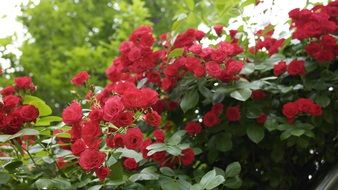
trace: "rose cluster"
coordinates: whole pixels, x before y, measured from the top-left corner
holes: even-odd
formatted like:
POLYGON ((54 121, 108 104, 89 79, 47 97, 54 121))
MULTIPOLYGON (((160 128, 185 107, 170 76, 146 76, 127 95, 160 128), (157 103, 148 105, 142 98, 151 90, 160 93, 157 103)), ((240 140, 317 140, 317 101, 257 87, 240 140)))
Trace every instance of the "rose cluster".
POLYGON ((305 74, 305 61, 303 60, 293 60, 288 64, 287 65, 285 61, 281 61, 274 65, 274 69, 273 71, 275 76, 278 76, 286 72, 291 76, 304 76, 305 74))
MULTIPOLYGON (((165 91, 171 90, 184 75, 188 72, 197 77, 211 76, 224 81, 238 80, 237 76, 245 64, 241 61, 234 59, 234 57, 244 51, 235 41, 229 42, 222 41, 215 47, 202 47, 200 40, 205 36, 204 32, 194 29, 190 29, 178 35, 172 43, 166 37, 166 35, 162 35, 159 44, 163 48, 157 51, 151 50, 155 40, 149 27, 140 27, 132 33, 128 41, 122 43, 120 47, 120 56, 114 60, 112 65, 106 70, 106 74, 112 82, 121 80, 133 82, 143 79, 147 79, 147 83, 151 83, 155 84, 165 91), (171 55, 170 52, 179 52, 179 55, 171 55)), ((217 29, 222 30, 222 27, 217 29)))
POLYGON ((258 50, 263 50, 264 47, 268 52, 268 55, 271 56, 276 53, 277 53, 283 44, 285 40, 284 38, 278 39, 273 38, 272 35, 274 31, 272 25, 268 25, 262 30, 257 31, 255 34, 257 36, 258 40, 257 39, 256 44, 254 47, 250 47, 249 50, 250 53, 254 54, 258 53, 258 50))
POLYGON ((295 28, 295 32, 293 34, 293 38, 301 40, 308 40, 311 42, 306 45, 305 49, 308 54, 314 59, 320 62, 326 62, 334 60, 336 58, 338 46, 337 46, 335 37, 329 34, 333 34, 337 31, 338 1, 332 1, 326 6, 320 5, 314 6, 311 10, 307 9, 299 10, 301 9, 295 9, 290 11, 289 15, 292 20, 292 27, 295 28))
MULTIPOLYGON (((161 35, 158 41, 154 38, 151 27, 143 26, 137 29, 130 35, 129 39, 119 46, 120 56, 115 59, 105 72, 110 82, 99 92, 91 88, 83 101, 73 101, 62 113, 63 122, 71 127, 71 152, 78 157, 79 164, 85 171, 94 172, 102 181, 108 176, 110 171, 106 162, 108 151, 126 149, 140 154, 145 161, 168 167, 187 166, 191 165, 195 159, 195 151, 190 147, 183 149, 180 154, 175 156, 165 150, 150 153, 148 146, 166 143, 168 133, 172 135, 170 113, 182 110, 176 110, 182 101, 182 96, 171 100, 171 94, 183 79, 190 77, 198 81, 205 79, 225 86, 236 84, 240 82, 249 83, 251 78, 241 72, 246 65, 254 62, 250 56, 270 57, 278 52, 287 40, 272 38, 273 28, 269 26, 255 34, 259 36, 254 47, 244 48, 240 47, 237 31, 233 30, 229 31, 228 40, 219 42, 215 45, 203 46, 201 40, 207 36, 204 32, 194 29, 189 29, 179 34, 172 40, 165 34, 161 35), (244 53, 249 58, 243 58, 244 53)), ((337 47, 334 37, 330 35, 336 31, 336 12, 331 10, 338 5, 331 2, 327 7, 316 7, 311 10, 294 10, 290 12, 292 26, 295 30, 293 37, 300 40, 309 39, 304 50, 314 59, 320 61, 331 61, 337 56, 337 47)), ((215 103, 210 108, 208 104, 196 104, 202 107, 202 114, 195 118, 188 116, 183 118, 184 129, 192 140, 209 128, 218 127, 224 120, 230 124, 239 124, 247 118, 255 120, 257 124, 263 125, 268 118, 268 114, 259 105, 259 112, 252 117, 248 117, 245 103, 230 99, 229 104, 215 103)), ((305 78, 306 72, 305 67, 307 58, 294 58, 279 61, 266 71, 280 81, 285 78, 279 76, 300 76, 305 78)), ((289 123, 293 123, 297 116, 308 114, 312 116, 320 116, 323 111, 321 107, 310 99, 300 98, 298 100, 284 104, 282 114, 287 118, 289 123)), ((263 101, 271 95, 265 90, 255 87, 248 90, 253 101, 263 101)), ((134 171, 141 167, 144 163, 134 158, 123 156, 123 166, 130 171, 134 171)), ((87 72, 81 71, 71 81, 73 85, 80 86, 86 84, 90 76, 87 72)), ((213 29, 219 38, 225 31, 221 25, 216 25, 213 29)), ((258 71, 250 75, 259 80, 265 73, 258 71)), ((60 138, 60 144, 65 143, 60 138)), ((264 85, 270 82, 263 81, 264 85)))
POLYGON ((283 111, 282 109, 283 114, 288 120, 288 121, 292 123, 296 117, 300 114, 302 114, 306 113, 311 115, 312 116, 318 116, 322 115, 322 111, 323 113, 321 106, 317 104, 310 99, 304 98, 300 98, 293 102, 289 102, 283 105, 283 111))
POLYGON ((2 97, 2 101, 0 98, 0 132, 6 134, 13 134, 19 131, 25 123, 35 122, 39 115, 39 110, 35 107, 33 105, 23 104, 22 99, 18 92, 25 91, 31 91, 35 90, 35 86, 32 81, 31 77, 17 77, 14 81, 14 85, 7 86, 0 91, 2 97))
MULTIPOLYGON (((191 148, 184 149, 181 156, 174 157, 164 151, 148 156, 147 146, 153 143, 162 143, 165 138, 163 130, 159 129, 161 122, 160 108, 159 103, 164 101, 159 101, 158 93, 150 88, 137 88, 136 84, 127 78, 125 80, 113 81, 100 92, 94 95, 91 90, 87 93, 85 106, 90 106, 90 112, 84 114, 80 102, 74 101, 63 111, 62 116, 63 122, 72 127, 69 132, 71 135, 71 145, 70 149, 75 156, 79 156, 79 165, 85 170, 89 172, 94 171, 99 178, 103 181, 109 174, 109 169, 105 164, 106 154, 104 151, 102 144, 106 143, 106 147, 114 149, 124 148, 136 151, 142 153, 144 159, 152 160, 161 165, 172 166, 179 164, 187 165, 191 164, 194 159, 194 154, 191 148), (144 121, 148 126, 154 129, 153 134, 147 137, 144 134, 136 125, 140 120, 144 121)), ((73 78, 72 83, 77 86, 83 85, 88 80, 88 74, 84 74, 84 72, 80 72, 73 78)), ((137 161, 133 158, 124 157, 123 164, 127 170, 135 170, 139 167, 137 161)), ((143 37, 134 32, 133 34, 137 35, 141 38, 149 39, 147 37, 143 37)), ((142 47, 146 48, 148 44, 138 44, 142 47)), ((60 144, 64 143, 62 139, 59 139, 60 144)), ((143 33, 145 36, 149 33, 143 33)))

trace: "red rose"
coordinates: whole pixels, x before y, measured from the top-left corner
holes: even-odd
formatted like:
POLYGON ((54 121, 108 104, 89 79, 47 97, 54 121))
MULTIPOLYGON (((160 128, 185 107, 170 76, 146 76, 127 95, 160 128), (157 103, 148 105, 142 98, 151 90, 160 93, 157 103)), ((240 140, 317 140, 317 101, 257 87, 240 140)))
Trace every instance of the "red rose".
POLYGON ((33 78, 25 76, 23 77, 19 77, 15 78, 14 83, 15 81, 15 87, 19 88, 20 89, 33 90, 35 89, 35 85, 33 84, 32 79, 33 78))
POLYGON ((205 35, 205 33, 204 32, 199 30, 195 30, 195 36, 196 40, 200 41, 205 35))
POLYGON ((35 107, 31 105, 25 105, 21 107, 20 106, 19 110, 21 118, 26 122, 30 122, 34 121, 38 118, 39 114, 39 110, 35 107))
POLYGON ((124 110, 124 106, 122 102, 120 97, 116 96, 112 96, 114 97, 110 97, 105 103, 103 109, 103 119, 110 122, 114 122, 114 121, 119 114, 124 110))
POLYGON ((298 103, 291 102, 289 102, 283 105, 283 109, 282 111, 284 116, 285 116, 289 119, 295 118, 299 112, 299 108, 297 104, 298 103))
POLYGON ((222 103, 217 103, 213 105, 211 109, 212 112, 214 112, 219 115, 223 112, 224 106, 222 103))
POLYGON ((70 105, 63 110, 62 117, 64 123, 68 125, 72 125, 80 122, 82 118, 82 109, 80 104, 75 101, 73 101, 70 105))
POLYGON ((74 123, 76 124, 73 124, 71 130, 69 132, 71 135, 71 139, 74 140, 81 138, 81 130, 82 126, 78 123, 74 123))
POLYGON ((82 71, 78 73, 71 79, 71 83, 76 86, 79 86, 84 85, 89 78, 89 74, 85 71, 82 71))
POLYGON ((122 97, 122 101, 125 107, 128 108, 132 109, 137 108, 145 108, 155 104, 158 100, 158 96, 157 92, 149 88, 144 88, 140 90, 138 89, 131 89, 125 92, 122 97))
POLYGON ((86 149, 86 146, 83 140, 81 139, 77 139, 71 146, 71 150, 73 154, 73 155, 78 156, 86 149))
POLYGON ((129 90, 136 89, 136 87, 134 83, 127 81, 118 81, 120 82, 116 82, 112 87, 112 90, 117 93, 121 95, 125 93, 123 92, 125 92, 129 90))
POLYGON ((136 44, 136 45, 144 48, 152 46, 155 40, 152 34, 152 28, 148 26, 140 26, 139 28, 135 29, 131 35, 130 34, 129 40, 136 44))
POLYGON ((6 116, 2 122, 3 122, 4 128, 1 129, 4 134, 14 134, 18 132, 20 130, 23 123, 23 121, 20 116, 18 112, 12 112, 12 113, 6 116))
POLYGON ((159 127, 161 123, 161 116, 155 111, 150 111, 152 112, 148 112, 145 116, 145 118, 144 118, 146 123, 151 126, 155 127, 159 127))
POLYGON ((136 47, 132 47, 128 53, 128 59, 131 61, 135 61, 139 59, 142 55, 141 54, 141 49, 136 47))
POLYGON ((129 111, 125 111, 127 112, 122 112, 118 114, 113 123, 115 126, 120 127, 124 127, 128 126, 132 124, 134 120, 134 113, 129 111))
POLYGON ((165 138, 165 135, 163 131, 164 130, 156 129, 153 133, 154 138, 155 136, 156 142, 160 142, 163 143, 165 138))
POLYGON ((91 121, 100 122, 103 118, 103 110, 98 108, 92 108, 91 112, 90 112, 88 117, 89 117, 91 121))
POLYGON ((302 112, 309 113, 312 107, 315 103, 310 99, 302 98, 300 98, 293 103, 297 104, 299 112, 302 112))
POLYGON ((84 123, 81 130, 81 137, 86 141, 91 141, 93 139, 101 136, 101 129, 98 123, 90 121, 88 121, 84 123))
POLYGON ((142 144, 143 138, 143 134, 139 128, 129 128, 123 139, 123 141, 125 145, 128 149, 133 149, 135 150, 139 148, 142 144))
POLYGON ((312 42, 305 47, 306 52, 312 57, 316 60, 320 62, 331 61, 335 59, 337 50, 338 47, 336 43, 336 39, 332 36, 328 35, 326 35, 322 37, 320 41, 318 41, 312 42))
POLYGON ((264 124, 267 119, 267 115, 263 113, 261 115, 256 118, 256 122, 260 124, 264 124))
POLYGON ((135 159, 133 158, 126 158, 123 162, 124 167, 129 170, 136 170, 138 167, 138 165, 135 159))
POLYGON ((195 30, 193 29, 189 29, 184 32, 178 35, 175 40, 173 46, 175 48, 190 47, 192 45, 196 38, 195 37, 195 30))
MULTIPOLYGON (((218 49, 214 49, 211 54, 210 56, 211 60, 216 62, 219 63, 223 62, 227 57, 228 56, 230 55, 228 54, 232 54, 227 52, 228 51, 224 51, 224 49, 220 48, 216 48, 218 49)), ((231 48, 233 47, 231 46, 230 46, 231 48)))
POLYGON ((206 113, 203 118, 203 122, 206 127, 212 127, 220 123, 221 121, 218 116, 217 113, 213 112, 214 111, 210 111, 206 113))
POLYGON ((227 108, 226 111, 225 115, 228 121, 232 122, 239 121, 241 116, 240 111, 240 110, 239 106, 231 106, 227 108))
POLYGON ((143 158, 147 158, 150 156, 147 155, 149 151, 148 151, 147 147, 152 143, 151 139, 149 139, 145 140, 142 144, 141 148, 141 152, 143 156, 143 158))
POLYGON ((266 95, 267 96, 265 92, 263 90, 257 89, 259 90, 253 90, 251 96, 252 99, 255 100, 261 100, 265 99, 266 95))
POLYGON ((199 125, 201 124, 193 121, 190 121, 192 122, 188 122, 185 126, 185 129, 189 135, 196 135, 200 133, 202 129, 201 125, 199 125))
POLYGON ((228 62, 226 68, 225 72, 227 75, 232 76, 240 73, 240 72, 244 66, 243 62, 234 60, 232 60, 228 62))
POLYGON ((287 71, 290 76, 303 75, 305 75, 305 69, 304 64, 306 63, 302 60, 294 60, 292 61, 291 61, 287 68, 287 71))
POLYGON ((107 146, 111 148, 115 148, 124 147, 124 136, 120 134, 114 134, 116 135, 107 137, 106 142, 107 146))
POLYGON ((189 148, 182 151, 182 156, 180 156, 180 159, 183 166, 188 166, 192 164, 195 158, 195 156, 194 152, 192 148, 189 148))
POLYGON ((287 68, 286 62, 282 61, 278 62, 278 63, 274 65, 274 69, 273 71, 275 76, 279 76, 280 75, 286 71, 286 66, 287 68))
POLYGON ((0 94, 3 96, 14 95, 15 91, 14 87, 12 86, 8 86, 6 87, 1 90, 0 89, 0 94))
POLYGON ((103 163, 105 159, 106 156, 105 153, 97 151, 98 150, 89 149, 87 149, 81 153, 79 161, 79 164, 84 170, 89 171, 99 168, 103 163))
POLYGON ((161 152, 157 152, 152 155, 151 156, 152 159, 157 162, 160 163, 166 160, 167 156, 168 155, 166 151, 159 151, 161 152))
POLYGON ((206 63, 206 70, 207 74, 213 77, 217 77, 216 78, 220 76, 222 71, 221 68, 221 67, 218 63, 213 61, 210 61, 206 63))
POLYGON ((99 181, 104 181, 106 177, 110 174, 110 169, 107 167, 101 167, 95 170, 95 172, 96 176, 101 180, 99 181))
POLYGON ((193 72, 196 77, 201 77, 205 75, 205 69, 203 65, 201 64, 197 65, 194 69, 193 72))
POLYGON ((166 102, 166 101, 162 99, 162 100, 157 101, 157 103, 152 106, 152 109, 157 112, 160 113, 161 113, 165 110, 166 102))
POLYGON ((21 101, 21 98, 18 96, 12 95, 7 95, 9 96, 5 96, 3 99, 3 103, 4 107, 8 109, 12 109, 18 105, 21 101))
POLYGON ((308 113, 309 113, 313 116, 321 116, 323 111, 320 105, 316 104, 313 104, 311 107, 311 108, 308 113))
POLYGON ((223 26, 218 24, 213 27, 213 28, 218 36, 220 36, 222 34, 223 30, 223 26))
POLYGON ((174 83, 173 83, 171 79, 167 78, 163 78, 161 81, 161 89, 165 90, 163 91, 168 91, 172 88, 174 83))

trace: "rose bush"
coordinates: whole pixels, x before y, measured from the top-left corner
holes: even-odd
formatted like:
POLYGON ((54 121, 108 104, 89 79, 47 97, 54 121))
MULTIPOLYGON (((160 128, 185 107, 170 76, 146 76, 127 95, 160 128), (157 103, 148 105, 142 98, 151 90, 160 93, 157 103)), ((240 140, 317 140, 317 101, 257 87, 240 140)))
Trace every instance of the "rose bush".
POLYGON ((319 175, 337 161, 336 147, 338 102, 337 44, 336 40, 338 3, 332 2, 325 6, 319 5, 311 9, 294 9, 290 13, 292 37, 285 39, 272 38, 274 28, 270 25, 256 33, 257 38, 254 46, 250 46, 246 33, 240 29, 228 31, 222 25, 216 25, 207 33, 194 29, 189 29, 177 35, 165 34, 156 39, 150 27, 142 26, 135 30, 119 48, 120 54, 106 70, 109 83, 103 88, 91 84, 88 72, 82 71, 70 80, 81 92, 85 89, 87 94, 79 94, 62 112, 62 123, 51 125, 61 119, 50 115, 50 108, 38 98, 21 94, 36 89, 29 77, 16 78, 14 86, 8 86, 1 91, 3 98, 1 105, 1 139, 19 153, 15 159, 9 159, 1 173, 4 177, 3 187, 17 187, 69 189, 172 189, 295 189, 308 187, 312 182, 312 178, 319 175), (204 45, 202 40, 219 40, 218 44, 204 45), (23 170, 31 172, 33 177, 22 176, 17 173, 23 170), (23 135, 38 135, 30 141, 23 135), (31 127, 20 130, 22 126, 31 127))

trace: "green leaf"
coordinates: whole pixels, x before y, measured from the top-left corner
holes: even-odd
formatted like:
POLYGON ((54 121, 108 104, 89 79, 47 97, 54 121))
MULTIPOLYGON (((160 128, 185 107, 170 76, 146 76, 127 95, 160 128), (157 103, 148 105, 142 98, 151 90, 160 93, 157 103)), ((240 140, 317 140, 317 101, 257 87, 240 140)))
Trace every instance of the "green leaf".
POLYGON ((117 181, 121 181, 123 179, 124 175, 124 169, 122 163, 122 161, 119 161, 117 162, 108 168, 112 169, 110 170, 115 172, 111 172, 110 176, 109 174, 109 179, 115 180, 117 181))
POLYGON ((180 189, 180 185, 176 182, 177 181, 173 179, 165 176, 161 177, 159 181, 160 185, 163 190, 171 190, 180 189))
POLYGON ((198 183, 193 185, 190 187, 190 190, 203 190, 204 189, 202 185, 198 183))
POLYGON ((330 104, 331 100, 327 95, 321 94, 323 95, 320 95, 316 96, 315 101, 317 103, 321 106, 324 107, 326 107, 330 104))
POLYGON ((276 120, 276 119, 273 118, 269 116, 268 117, 265 123, 264 122, 264 127, 270 132, 276 130, 278 126, 278 124, 276 120))
POLYGON ((200 184, 204 187, 206 186, 209 181, 213 180, 216 176, 216 171, 214 170, 210 170, 212 171, 207 172, 202 178, 200 182, 200 184))
POLYGON ((52 179, 54 184, 57 189, 62 190, 71 189, 72 187, 71 183, 66 179, 58 177, 59 178, 56 178, 52 179))
POLYGON ((240 8, 243 8, 251 4, 253 4, 257 1, 255 0, 244 0, 246 1, 242 1, 241 5, 240 3, 240 8))
POLYGON ((249 126, 247 129, 247 134, 250 140, 254 142, 255 143, 259 143, 264 137, 264 128, 260 126, 249 126))
POLYGON ((180 149, 176 146, 168 146, 166 150, 168 153, 174 156, 178 156, 181 155, 181 151, 182 153, 181 149, 180 149))
POLYGON ((304 129, 300 129, 294 128, 296 129, 293 129, 290 131, 291 135, 299 137, 305 133, 305 130, 304 129))
POLYGON ((194 0, 184 0, 186 5, 187 5, 190 10, 193 10, 195 5, 194 0))
POLYGON ((241 168, 241 166, 239 162, 234 162, 230 164, 226 167, 225 174, 225 175, 228 179, 230 177, 234 177, 240 174, 241 168))
POLYGON ((182 108, 183 112, 186 112, 192 108, 194 108, 197 104, 199 100, 199 94, 197 90, 192 90, 190 91, 184 95, 181 101, 180 106, 182 108))
POLYGON ((39 116, 46 116, 51 114, 52 112, 51 108, 41 99, 37 97, 28 95, 25 95, 23 99, 23 104, 27 104, 35 106, 39 111, 39 116))
POLYGON ((21 136, 32 135, 32 136, 39 135, 39 131, 38 131, 34 129, 29 128, 25 128, 21 130, 15 134, 10 137, 10 139, 13 139, 21 136))
POLYGON ((159 178, 159 174, 155 173, 156 169, 157 168, 150 166, 152 167, 148 167, 140 171, 142 172, 138 173, 137 173, 129 177, 129 180, 133 182, 147 180, 158 180, 159 178))
POLYGON ((102 185, 97 185, 93 186, 87 189, 90 190, 100 190, 102 187, 102 185))
POLYGON ((250 98, 252 91, 249 89, 238 89, 238 90, 231 92, 230 95, 232 97, 235 99, 239 100, 240 101, 245 101, 250 98))
POLYGON ((49 126, 50 124, 50 123, 54 122, 58 122, 62 121, 62 118, 57 116, 46 116, 48 117, 39 118, 34 125, 37 126, 49 126))
POLYGON ((242 183, 242 180, 238 177, 240 176, 236 176, 236 177, 228 179, 225 181, 224 185, 229 188, 233 189, 237 189, 241 187, 242 183))
POLYGON ((182 13, 180 14, 175 17, 174 16, 174 20, 176 20, 173 24, 171 29, 174 31, 178 31, 179 29, 186 19, 187 19, 188 15, 184 13, 182 13))
POLYGON ((208 99, 211 98, 212 98, 213 94, 212 94, 211 90, 210 90, 202 84, 200 84, 198 85, 199 91, 204 97, 208 99))
POLYGON ((219 175, 215 177, 210 181, 206 184, 205 188, 208 190, 214 189, 215 188, 221 184, 225 181, 224 177, 220 175, 219 175))
POLYGON ((7 184, 10 179, 10 175, 6 173, 2 172, 0 174, 0 185, 3 184, 7 184))
POLYGON ((251 63, 247 63, 247 65, 246 63, 244 67, 241 71, 240 74, 247 75, 248 75, 254 72, 255 68, 255 64, 251 63))
POLYGON ((55 135, 56 137, 63 138, 71 138, 71 137, 70 133, 59 133, 55 135))
POLYGON ((34 129, 29 128, 25 128, 16 133, 12 135, 0 135, 0 142, 5 142, 12 139, 23 136, 28 135, 39 135, 39 131, 38 131, 34 129))
POLYGON ((0 142, 5 142, 9 139, 11 135, 0 135, 0 142))
POLYGON ((180 56, 183 55, 184 51, 184 49, 182 48, 177 48, 173 50, 169 53, 168 58, 175 58, 180 56))
POLYGON ((113 156, 115 155, 111 155, 107 161, 106 160, 106 165, 109 167, 115 164, 116 162, 117 164, 117 159, 113 156))
POLYGON ((171 168, 167 167, 162 167, 161 166, 160 171, 163 175, 170 176, 170 177, 175 176, 175 173, 171 168))
POLYGON ((143 157, 141 153, 137 152, 134 150, 129 149, 125 148, 119 148, 115 150, 117 151, 115 152, 119 152, 121 153, 120 158, 122 157, 133 158, 137 161, 135 162, 139 162, 144 159, 143 158, 143 157))
POLYGON ((290 131, 292 130, 287 130, 285 131, 280 135, 280 139, 282 140, 286 140, 287 139, 292 135, 290 131))
POLYGON ((20 167, 23 163, 22 161, 18 160, 14 160, 10 162, 5 165, 4 166, 5 169, 11 173, 14 171, 15 171, 16 168, 20 167))
POLYGON ((213 138, 214 142, 214 145, 212 146, 215 146, 217 150, 224 152, 228 151, 232 149, 232 145, 231 134, 227 133, 220 133, 222 134, 218 134, 213 137, 214 139, 213 138))
POLYGON ((34 182, 36 188, 41 189, 54 189, 63 190, 72 189, 72 186, 70 182, 63 178, 60 178, 48 179, 41 178, 34 182))
POLYGON ((176 132, 167 140, 167 143, 170 145, 177 145, 182 141, 182 137, 186 134, 186 131, 184 130, 180 130, 176 132))
POLYGON ((54 187, 53 181, 50 179, 37 179, 39 180, 35 181, 35 183, 34 183, 37 189, 53 189, 54 187))

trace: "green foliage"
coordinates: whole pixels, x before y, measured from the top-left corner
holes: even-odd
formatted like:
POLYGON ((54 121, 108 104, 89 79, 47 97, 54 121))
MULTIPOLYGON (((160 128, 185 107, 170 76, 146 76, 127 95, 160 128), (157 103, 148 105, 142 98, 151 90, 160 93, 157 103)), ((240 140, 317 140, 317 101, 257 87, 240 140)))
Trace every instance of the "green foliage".
POLYGON ((104 70, 110 64, 112 59, 117 53, 118 46, 121 41, 126 39, 130 32, 137 27, 144 24, 151 24, 147 19, 149 15, 148 9, 145 8, 145 3, 139 0, 127 1, 118 0, 112 1, 108 0, 100 1, 87 0, 83 1, 50 1, 44 0, 35 6, 32 2, 23 8, 23 15, 20 19, 27 28, 32 38, 25 41, 21 48, 22 54, 20 58, 20 63, 24 68, 24 74, 33 74, 34 81, 39 87, 37 95, 45 100, 54 107, 63 108, 71 99, 71 93, 72 87, 69 81, 75 73, 81 70, 88 70, 91 76, 91 81, 99 85, 105 84, 104 70))

